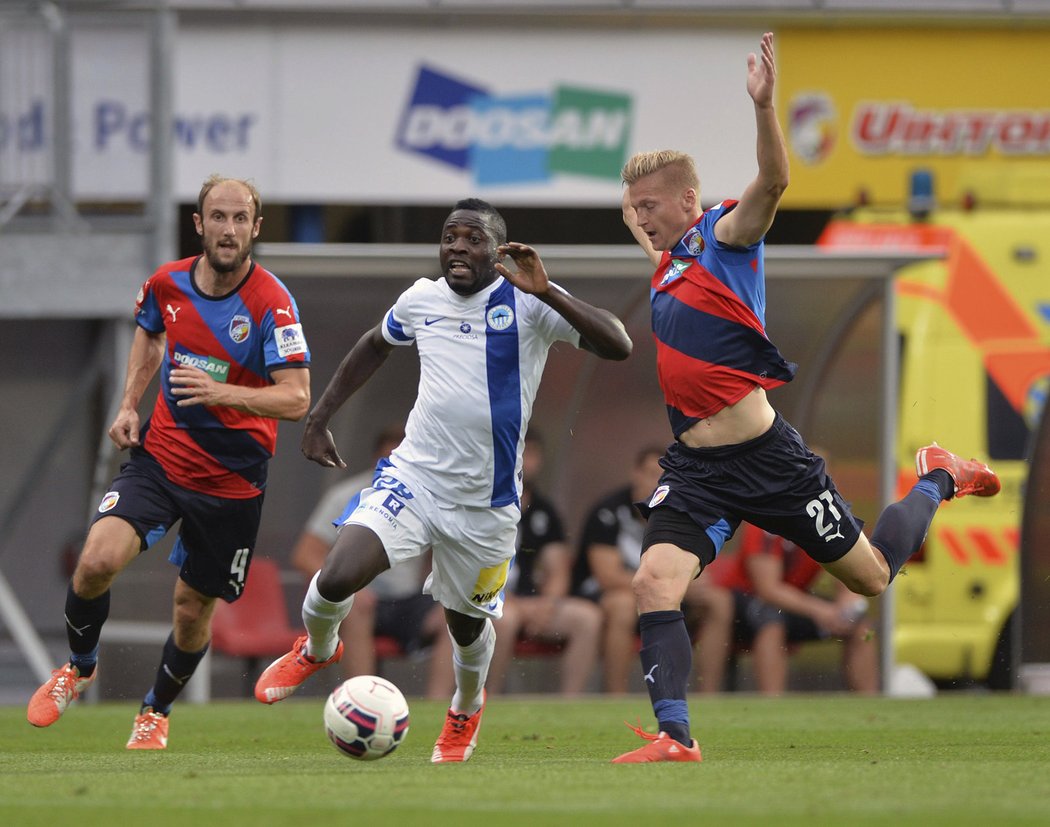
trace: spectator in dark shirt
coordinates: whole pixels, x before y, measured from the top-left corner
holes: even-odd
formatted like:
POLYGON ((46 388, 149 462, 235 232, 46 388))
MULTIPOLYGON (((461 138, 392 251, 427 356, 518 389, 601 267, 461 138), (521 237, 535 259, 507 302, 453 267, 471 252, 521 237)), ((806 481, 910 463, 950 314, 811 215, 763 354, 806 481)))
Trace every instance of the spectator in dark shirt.
POLYGON ((570 594, 573 560, 561 519, 554 505, 537 491, 536 484, 543 462, 543 442, 535 431, 526 434, 523 456, 522 518, 518 527, 517 550, 506 587, 503 617, 495 623, 497 635, 489 682, 490 690, 502 691, 516 646, 520 639, 561 644, 560 685, 562 694, 575 695, 585 691, 597 661, 603 613, 593 602, 570 594))

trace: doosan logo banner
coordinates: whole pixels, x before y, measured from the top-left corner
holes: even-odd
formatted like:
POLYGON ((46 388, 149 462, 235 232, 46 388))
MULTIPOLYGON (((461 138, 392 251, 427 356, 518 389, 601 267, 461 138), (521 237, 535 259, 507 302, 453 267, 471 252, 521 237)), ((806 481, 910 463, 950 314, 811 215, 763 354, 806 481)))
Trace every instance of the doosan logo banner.
POLYGON ((478 185, 498 185, 544 183, 561 174, 618 181, 628 148, 633 104, 629 95, 560 85, 547 93, 540 92, 497 96, 488 90, 421 66, 408 104, 400 121, 395 144, 403 151, 421 155, 471 174, 478 185))

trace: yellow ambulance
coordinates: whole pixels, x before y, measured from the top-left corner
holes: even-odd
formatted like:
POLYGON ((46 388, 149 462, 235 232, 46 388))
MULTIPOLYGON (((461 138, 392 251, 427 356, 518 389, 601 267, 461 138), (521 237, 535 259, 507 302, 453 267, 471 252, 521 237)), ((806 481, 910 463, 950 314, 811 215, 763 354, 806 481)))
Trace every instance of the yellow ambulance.
POLYGON ((901 495, 914 483, 914 452, 934 439, 959 454, 988 462, 1003 483, 1000 495, 989 499, 972 497, 943 504, 922 549, 895 579, 894 644, 897 662, 912 664, 943 686, 983 681, 991 688, 1010 688, 1016 668, 1011 651, 1020 591, 1019 544, 1028 451, 1050 384, 1050 209, 937 209, 918 221, 905 212, 858 211, 828 224, 819 245, 837 249, 863 247, 941 252, 943 257, 903 267, 896 280, 897 317, 901 348, 900 410, 896 454, 901 495))

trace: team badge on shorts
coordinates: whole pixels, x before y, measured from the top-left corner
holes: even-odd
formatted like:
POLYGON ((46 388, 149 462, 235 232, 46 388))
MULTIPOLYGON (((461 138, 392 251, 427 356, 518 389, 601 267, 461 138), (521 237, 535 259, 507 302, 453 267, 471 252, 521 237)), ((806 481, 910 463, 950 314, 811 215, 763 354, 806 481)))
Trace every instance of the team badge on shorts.
POLYGON ((654 508, 665 500, 669 492, 669 485, 660 485, 655 490, 652 495, 648 504, 649 508, 654 508))
POLYGON ((113 509, 118 503, 120 496, 119 492, 115 491, 109 491, 104 496, 98 507, 98 513, 105 513, 113 509))

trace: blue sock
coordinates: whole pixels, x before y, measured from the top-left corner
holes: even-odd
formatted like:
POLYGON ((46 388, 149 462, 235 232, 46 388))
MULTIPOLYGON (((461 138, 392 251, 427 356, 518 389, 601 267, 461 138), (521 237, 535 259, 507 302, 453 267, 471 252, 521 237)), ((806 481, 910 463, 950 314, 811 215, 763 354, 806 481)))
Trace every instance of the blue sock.
POLYGON ((660 730, 687 747, 692 746, 688 708, 686 700, 687 684, 692 665, 692 645, 681 611, 656 611, 641 614, 639 622, 642 645, 640 656, 646 685, 660 730))
POLYGON ((881 552, 889 564, 891 581, 909 559, 922 545, 939 505, 943 498, 939 480, 929 478, 935 475, 942 475, 948 478, 949 487, 954 491, 954 486, 949 475, 940 468, 922 478, 903 499, 888 506, 879 517, 871 536, 871 545, 881 552))
POLYGON ((75 653, 71 653, 70 658, 70 664, 77 668, 78 672, 81 677, 90 677, 96 668, 99 648, 97 645, 90 653, 81 654, 75 653))
POLYGON ((154 711, 165 715, 169 713, 176 698, 189 680, 208 649, 207 645, 198 652, 186 652, 175 646, 173 632, 167 640, 164 647, 154 686, 147 694, 141 707, 152 707, 154 711))
POLYGON ((918 482, 912 490, 922 490, 938 502, 953 498, 955 491, 955 483, 948 471, 942 468, 937 468, 920 477, 918 482))

